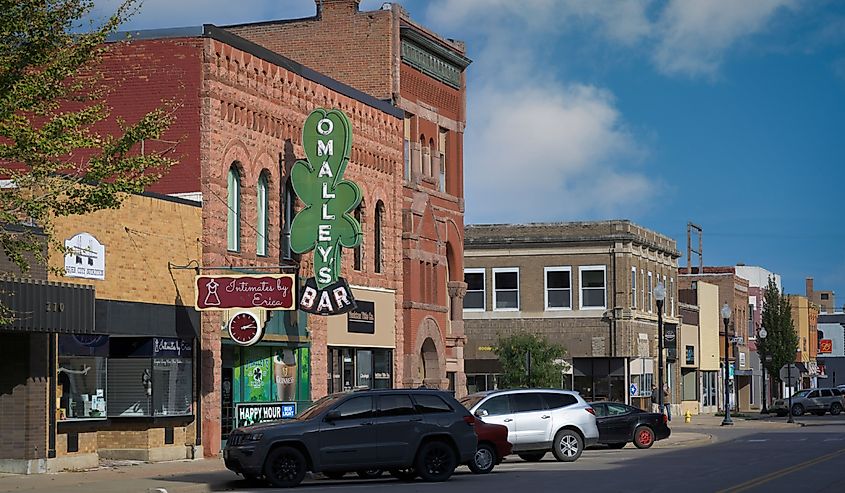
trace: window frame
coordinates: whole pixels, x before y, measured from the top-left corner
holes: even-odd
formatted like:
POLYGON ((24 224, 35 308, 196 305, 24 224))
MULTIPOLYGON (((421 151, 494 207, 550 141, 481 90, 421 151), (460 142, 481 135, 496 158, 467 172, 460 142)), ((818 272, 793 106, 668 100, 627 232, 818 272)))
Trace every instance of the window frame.
MULTIPOLYGON (((544 309, 547 311, 572 311, 572 266, 553 266, 551 267, 544 267, 544 309), (569 279, 569 287, 565 289, 569 290, 569 295, 568 299, 569 301, 568 307, 549 307, 549 297, 548 274, 551 272, 567 272, 569 279)), ((565 288, 551 288, 558 290, 562 290, 565 288)))
POLYGON ((383 261, 382 254, 383 231, 382 233, 384 214, 384 204, 380 199, 376 203, 374 215, 374 232, 373 236, 374 240, 374 273, 382 273, 383 261))
POLYGON ((653 274, 650 270, 647 274, 647 286, 646 284, 647 292, 647 298, 648 300, 647 305, 648 309, 648 313, 653 313, 653 291, 654 287, 653 278, 653 274))
POLYGON ((498 267, 492 269, 493 311, 502 311, 517 312, 521 310, 520 295, 520 278, 519 267, 498 267), (496 275, 500 273, 516 273, 516 308, 499 308, 497 305, 498 298, 496 284, 496 275))
MULTIPOLYGON (((463 268, 464 278, 467 273, 474 274, 482 274, 482 308, 469 308, 463 307, 463 311, 468 312, 486 312, 486 268, 463 268)), ((477 292, 474 289, 473 292, 477 292)))
POLYGON ((241 183, 242 177, 239 169, 235 162, 229 168, 227 175, 227 251, 232 252, 240 252, 241 248, 241 243, 240 239, 241 231, 240 223, 241 221, 241 183))
MULTIPOLYGON (((579 279, 579 310, 606 310, 607 306, 608 298, 607 294, 608 290, 607 275, 607 266, 602 264, 603 265, 586 265, 578 267, 579 279), (603 276, 603 281, 604 301, 602 306, 584 306, 584 290, 583 273, 586 272, 597 271, 601 269, 603 276)), ((585 288, 588 289, 594 290, 598 288, 585 288)))
POLYGON ((266 172, 262 172, 259 176, 256 188, 257 210, 257 214, 256 219, 257 223, 256 240, 256 255, 263 257, 269 256, 268 250, 269 250, 268 232, 269 228, 269 199, 268 195, 269 189, 269 179, 266 172))
POLYGON ((631 266, 631 287, 630 291, 631 297, 630 301, 631 305, 630 307, 632 310, 637 309, 637 277, 638 275, 636 266, 631 266))

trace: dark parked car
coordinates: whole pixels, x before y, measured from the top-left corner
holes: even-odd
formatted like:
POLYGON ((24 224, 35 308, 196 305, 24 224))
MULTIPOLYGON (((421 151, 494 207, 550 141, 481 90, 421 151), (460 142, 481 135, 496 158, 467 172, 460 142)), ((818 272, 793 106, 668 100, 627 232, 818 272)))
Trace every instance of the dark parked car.
POLYGON ((512 445, 508 440, 508 427, 501 425, 486 423, 477 418, 475 426, 478 438, 478 445, 474 458, 467 464, 471 471, 477 474, 484 474, 488 473, 508 455, 512 452, 512 445))
POLYGON ((309 470, 334 475, 348 471, 389 470, 394 476, 406 478, 417 475, 426 481, 442 481, 449 478, 458 464, 470 463, 477 450, 475 418, 447 392, 422 389, 389 389, 333 394, 319 400, 293 420, 264 423, 237 429, 230 435, 223 453, 226 467, 250 479, 263 477, 275 487, 290 487, 299 484, 309 470))
POLYGON ((662 414, 648 412, 622 403, 612 402, 596 402, 591 404, 596 414, 596 420, 599 431, 599 443, 605 444, 612 448, 622 448, 629 442, 633 442, 636 447, 641 449, 650 448, 655 441, 669 438, 671 431, 667 424, 667 417, 662 414))

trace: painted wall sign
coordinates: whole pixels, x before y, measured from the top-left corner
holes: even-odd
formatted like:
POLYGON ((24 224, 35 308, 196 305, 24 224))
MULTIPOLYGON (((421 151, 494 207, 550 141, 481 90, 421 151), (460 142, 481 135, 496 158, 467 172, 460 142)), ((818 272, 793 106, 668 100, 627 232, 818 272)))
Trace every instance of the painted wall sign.
POLYGON ((307 279, 299 300, 300 309, 313 314, 332 315, 347 312, 355 307, 355 302, 348 284, 341 276, 341 266, 342 248, 354 248, 360 244, 362 237, 361 226, 350 213, 359 205, 362 197, 359 187, 353 182, 342 179, 348 163, 352 145, 351 124, 345 114, 338 110, 315 109, 307 118, 303 127, 303 145, 307 161, 300 160, 295 163, 291 171, 291 179, 294 191, 306 206, 294 217, 291 226, 291 249, 298 254, 314 251, 314 277, 307 279))
POLYGON ((259 308, 269 310, 294 310, 294 288, 295 276, 291 274, 268 274, 266 275, 236 275, 196 276, 195 281, 195 288, 196 294, 195 305, 198 310, 215 310, 259 308))
POLYGON ((348 332, 368 334, 375 334, 375 303, 370 301, 356 301, 356 308, 348 312, 348 321, 347 328, 348 332))
POLYGON ((95 237, 88 233, 82 232, 65 241, 64 244, 66 251, 64 268, 66 276, 80 278, 105 280, 105 246, 100 243, 95 237))
POLYGON ((247 426, 261 422, 295 418, 296 413, 296 403, 292 402, 280 402, 276 403, 242 403, 236 404, 236 417, 237 415, 236 427, 247 426))

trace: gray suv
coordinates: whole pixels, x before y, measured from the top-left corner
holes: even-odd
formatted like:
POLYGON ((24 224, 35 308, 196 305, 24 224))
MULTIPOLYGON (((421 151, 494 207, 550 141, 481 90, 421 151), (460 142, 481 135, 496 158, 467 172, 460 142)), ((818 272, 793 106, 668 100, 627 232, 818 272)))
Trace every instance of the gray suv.
POLYGON ((300 483, 308 471, 325 473, 331 477, 345 472, 385 469, 401 479, 409 479, 418 476, 427 481, 444 481, 450 477, 457 465, 467 463, 475 456, 478 438, 474 429, 475 418, 446 391, 421 389, 392 389, 388 390, 371 390, 334 394, 319 400, 294 419, 264 423, 237 429, 230 435, 223 453, 226 467, 248 479, 264 478, 275 487, 292 487, 300 483))
MULTIPOLYGON (((815 389, 807 389, 801 390, 793 394, 791 411, 793 416, 800 416, 807 412, 811 412, 820 416, 828 412, 833 415, 839 415, 845 407, 845 398, 842 391, 837 388, 817 388, 815 389)), ((768 410, 780 416, 785 416, 789 410, 789 401, 786 399, 779 399, 774 401, 773 405, 768 410)))

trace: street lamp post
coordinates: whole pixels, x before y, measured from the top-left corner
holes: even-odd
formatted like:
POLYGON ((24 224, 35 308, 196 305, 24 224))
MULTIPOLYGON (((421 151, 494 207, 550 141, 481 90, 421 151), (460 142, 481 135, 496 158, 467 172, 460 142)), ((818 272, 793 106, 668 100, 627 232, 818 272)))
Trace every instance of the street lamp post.
POLYGON ((731 316, 731 310, 729 305, 726 302, 721 309, 721 314, 724 325, 724 349, 725 353, 724 362, 724 406, 725 416, 721 424, 722 426, 733 425, 733 422, 730 416, 729 389, 728 390, 729 378, 729 339, 728 328, 731 316))
POLYGON ((767 391, 765 350, 764 341, 767 336, 767 332, 765 328, 761 327, 758 333, 758 336, 760 340, 760 351, 758 351, 761 360, 762 378, 762 403, 761 414, 768 414, 767 403, 767 391))
POLYGON ((664 415, 664 387, 663 364, 664 341, 663 314, 663 309, 666 292, 665 288, 661 281, 657 285, 653 291, 656 302, 658 317, 658 385, 657 387, 659 412, 664 415))

